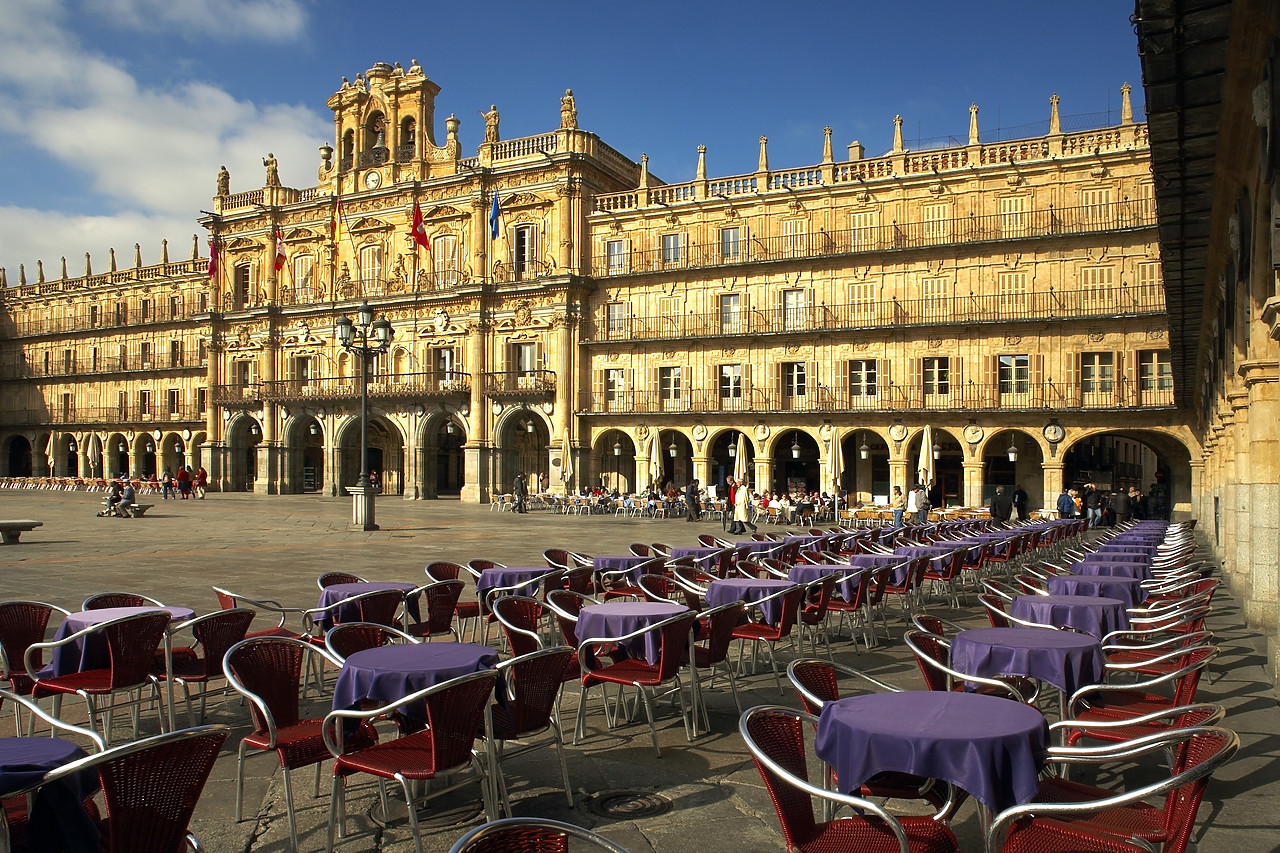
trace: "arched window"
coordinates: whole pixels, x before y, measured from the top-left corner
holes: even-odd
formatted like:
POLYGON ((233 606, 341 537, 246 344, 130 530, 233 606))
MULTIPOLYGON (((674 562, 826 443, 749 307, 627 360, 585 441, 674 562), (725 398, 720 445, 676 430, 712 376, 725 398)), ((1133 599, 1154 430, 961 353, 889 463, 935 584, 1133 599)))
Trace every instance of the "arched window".
POLYGON ((340 168, 345 171, 350 169, 352 165, 352 160, 354 155, 355 135, 353 130, 348 130, 343 134, 341 146, 341 157, 340 168))
POLYGON ((439 235, 432 238, 432 248, 433 270, 436 280, 436 287, 444 287, 456 284, 458 268, 458 238, 453 235, 439 235))
POLYGON ((362 287, 362 292, 366 293, 380 289, 383 281, 383 248, 379 243, 362 247, 359 254, 359 276, 362 287))
POLYGON ((399 144, 402 148, 408 147, 412 154, 412 149, 416 142, 416 119, 410 116, 401 120, 399 144))
POLYGON ((386 130, 386 122, 383 113, 379 111, 371 112, 365 122, 365 150, 370 150, 387 147, 386 130))

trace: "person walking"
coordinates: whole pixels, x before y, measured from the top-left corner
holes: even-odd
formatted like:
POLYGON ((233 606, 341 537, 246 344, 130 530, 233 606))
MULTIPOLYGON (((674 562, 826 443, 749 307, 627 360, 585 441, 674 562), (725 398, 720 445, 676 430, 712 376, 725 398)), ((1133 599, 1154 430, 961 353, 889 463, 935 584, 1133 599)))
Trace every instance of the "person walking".
POLYGON ((893 488, 893 494, 890 503, 890 507, 893 513, 893 527, 897 528, 902 526, 903 518, 908 505, 908 499, 903 493, 901 487, 895 485, 893 488))
POLYGON ((928 514, 931 508, 931 504, 925 487, 923 483, 918 483, 915 490, 916 496, 916 512, 917 514, 916 523, 925 525, 928 521, 928 514))
POLYGON ((1076 511, 1075 503, 1069 492, 1068 488, 1064 487, 1056 502, 1056 508, 1060 519, 1067 519, 1075 517, 1076 511))
POLYGON ((179 496, 183 500, 187 500, 191 497, 192 473, 189 466, 184 466, 179 468, 176 478, 176 482, 179 496))
POLYGON ((527 506, 528 488, 526 479, 524 474, 518 474, 513 487, 513 494, 515 502, 515 512, 520 513, 527 513, 527 506))
POLYGON ((1015 489, 1012 495, 1012 502, 1017 514, 1017 521, 1024 522, 1028 520, 1028 513, 1029 497, 1019 484, 1015 484, 1015 489))
POLYGON ((699 497, 701 491, 700 487, 700 483, 698 479, 693 479, 686 488, 684 497, 687 509, 686 522, 695 522, 700 520, 699 497))
POLYGON ((163 472, 161 479, 162 491, 162 500, 176 499, 174 492, 174 481, 170 470, 167 466, 163 472))
POLYGON ((1128 490, 1122 488, 1113 496, 1112 505, 1115 516, 1115 523, 1119 525, 1128 523, 1131 519, 1133 510, 1131 497, 1128 490))
POLYGON ((206 469, 200 467, 196 473, 195 478, 195 487, 196 495, 200 500, 204 500, 207 494, 208 476, 206 469))
POLYGON ((1013 502, 1011 497, 1005 493, 1005 486, 997 486, 989 504, 989 509, 992 520, 999 524, 1007 523, 1013 514, 1013 502))
POLYGON ((1083 499, 1088 521, 1088 528, 1093 529, 1101 526, 1104 496, 1093 482, 1085 484, 1083 499))

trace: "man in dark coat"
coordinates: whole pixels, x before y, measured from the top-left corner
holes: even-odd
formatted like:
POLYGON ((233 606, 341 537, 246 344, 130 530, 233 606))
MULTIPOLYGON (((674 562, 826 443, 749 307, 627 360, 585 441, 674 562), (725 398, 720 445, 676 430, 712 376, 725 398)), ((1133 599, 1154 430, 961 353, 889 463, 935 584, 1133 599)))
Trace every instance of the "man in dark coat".
POLYGON ((1029 496, 1021 487, 1020 485, 1016 485, 1012 497, 1012 502, 1017 514, 1017 519, 1019 522, 1026 521, 1028 517, 1029 496))
POLYGON ((997 486, 995 493, 991 499, 989 508, 992 520, 1001 523, 1007 522, 1013 514, 1013 502, 1010 496, 1006 495, 1004 486, 997 486))
POLYGON ((694 479, 687 486, 684 497, 687 509, 686 521, 692 522, 700 520, 699 499, 700 487, 700 483, 698 479, 694 479))

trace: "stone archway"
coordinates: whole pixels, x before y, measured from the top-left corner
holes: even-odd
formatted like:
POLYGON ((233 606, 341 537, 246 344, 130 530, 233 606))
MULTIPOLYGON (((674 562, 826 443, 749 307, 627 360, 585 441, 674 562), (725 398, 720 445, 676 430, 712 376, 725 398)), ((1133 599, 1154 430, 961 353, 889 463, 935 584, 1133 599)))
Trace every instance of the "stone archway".
POLYGON ((9 476, 18 477, 32 477, 33 464, 32 459, 32 447, 30 442, 24 435, 14 435, 9 440, 7 456, 7 472, 9 476))
MULTIPOLYGON (((404 439, 398 427, 383 415, 371 413, 367 433, 366 471, 372 476, 376 472, 381 494, 402 494, 404 487, 404 439)), ((356 484, 361 470, 360 459, 360 448, 361 440, 360 419, 357 415, 347 419, 340 430, 338 438, 339 455, 338 466, 338 482, 345 495, 345 486, 356 484)))
POLYGON ((1135 485, 1146 500, 1145 510, 1147 518, 1185 518, 1194 514, 1191 451, 1177 436, 1159 430, 1143 429, 1098 429, 1077 437, 1059 451, 1063 466, 1062 483, 1070 489, 1091 481, 1100 489, 1109 492, 1135 485))
POLYGON ((262 440, 262 430, 257 420, 246 415, 237 417, 228 423, 226 435, 228 458, 226 481, 230 491, 253 491, 258 475, 258 462, 259 446, 262 440))
POLYGON ((635 490, 636 478, 636 446, 630 435, 619 429, 608 429, 600 435, 593 448, 593 458, 598 462, 597 481, 606 493, 628 494, 635 490))
POLYGON ((1044 483, 1043 468, 1045 461, 1041 446, 1031 434, 1015 428, 996 432, 987 439, 981 451, 981 505, 987 506, 997 486, 1004 486, 1006 493, 1012 495, 1019 486, 1027 493, 1027 504, 1030 510, 1052 505, 1057 496, 1046 494, 1044 483))
POLYGON ((774 493, 805 494, 820 489, 822 476, 821 469, 821 451, 817 441, 804 430, 781 430, 772 445, 773 481, 769 487, 774 493))
POLYGON ((422 440, 421 493, 423 498, 460 497, 465 481, 465 457, 463 448, 467 441, 465 426, 449 415, 428 420, 423 428, 422 440))
POLYGON ((324 428, 320 421, 310 414, 304 414, 290 419, 282 431, 284 459, 280 492, 293 494, 317 492, 324 490, 325 474, 324 428))
POLYGON ((510 493, 518 473, 526 476, 530 494, 534 494, 543 475, 549 476, 549 429, 542 417, 531 410, 516 409, 498 425, 497 462, 494 489, 495 493, 510 493))

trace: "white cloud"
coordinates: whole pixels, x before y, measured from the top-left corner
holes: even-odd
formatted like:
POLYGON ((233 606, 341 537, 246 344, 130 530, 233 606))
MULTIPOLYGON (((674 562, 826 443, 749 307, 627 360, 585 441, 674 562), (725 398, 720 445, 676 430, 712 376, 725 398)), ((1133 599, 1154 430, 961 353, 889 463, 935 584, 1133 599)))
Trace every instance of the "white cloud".
POLYGON ((179 35, 188 39, 288 41, 301 35, 306 26, 306 12, 298 0, 94 0, 86 5, 87 11, 118 26, 143 32, 161 32, 179 35))
MULTIPOLYGON (((39 210, 39 202, 10 201, 11 206, 0 209, 0 264, 9 268, 9 283, 15 283, 18 262, 25 262, 32 279, 36 258, 46 259, 46 275, 52 276, 50 260, 67 254, 73 276, 83 269, 83 251, 90 251, 104 269, 106 248, 113 245, 131 261, 133 243, 144 242, 144 262, 155 263, 162 237, 183 245, 181 257, 189 256, 189 237, 200 209, 209 207, 219 166, 226 164, 232 175, 232 191, 248 190, 264 184, 263 156, 274 151, 286 186, 314 186, 319 144, 333 136, 330 117, 296 106, 240 100, 212 83, 193 80, 166 90, 142 85, 111 57, 95 53, 61 25, 66 9, 56 2, 36 3, 31 0, 0 0, 0 146, 10 151, 35 150, 59 163, 62 174, 51 177, 64 185, 74 182, 89 190, 66 194, 97 201, 89 212, 39 210)), ((232 5, 250 16, 297 7, 292 0, 241 1, 232 5)), ((111 0, 110 5, 122 14, 143 14, 170 4, 170 0, 111 0)), ((172 25, 213 5, 202 0, 186 0, 162 16, 172 25)))

